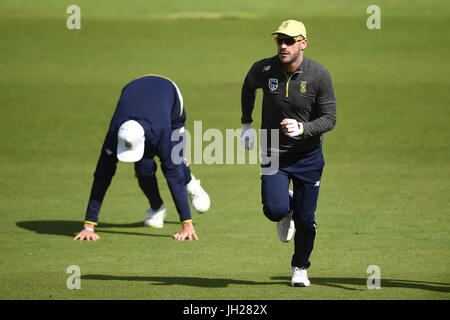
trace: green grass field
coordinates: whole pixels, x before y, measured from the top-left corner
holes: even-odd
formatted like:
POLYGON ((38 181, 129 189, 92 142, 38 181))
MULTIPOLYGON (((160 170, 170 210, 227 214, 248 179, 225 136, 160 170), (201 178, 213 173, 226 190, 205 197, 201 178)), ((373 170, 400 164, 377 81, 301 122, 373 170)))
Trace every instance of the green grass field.
MULTIPOLYGON (((320 299, 450 299, 450 97, 449 92, 450 6, 447 1, 312 1, 285 0, 282 7, 278 1, 81 1, 0 1, 0 150, 0 299, 225 299, 262 299, 285 300, 320 299), (337 128, 326 134, 324 143, 325 165, 317 211, 318 231, 310 270, 311 288, 290 288, 290 261, 294 243, 280 243, 274 225, 261 212, 259 165, 192 165, 193 171, 212 198, 211 210, 203 215, 192 212, 199 241, 176 242, 170 237, 180 229, 177 214, 161 171, 157 171, 162 193, 169 214, 164 229, 145 229, 142 224, 148 204, 137 184, 132 165, 120 164, 102 207, 98 232, 102 239, 95 242, 76 242, 71 239, 81 228, 100 148, 122 87, 137 76, 150 73, 162 74, 177 82, 183 94, 188 116, 187 129, 192 130, 194 121, 203 121, 203 129, 240 128, 240 92, 243 79, 253 62, 275 54, 276 47, 270 35, 282 21, 293 18, 305 21, 310 41, 305 55, 325 65, 332 74, 338 106, 337 128), (81 7, 81 30, 66 29, 67 6, 75 3, 81 7), (381 9, 381 30, 366 29, 367 5, 378 4, 381 9), (366 285, 370 264, 381 268, 381 290, 369 290, 366 285), (69 290, 66 286, 70 264, 81 268, 81 290, 69 290)), ((254 112, 255 124, 259 126, 261 93, 254 112)))

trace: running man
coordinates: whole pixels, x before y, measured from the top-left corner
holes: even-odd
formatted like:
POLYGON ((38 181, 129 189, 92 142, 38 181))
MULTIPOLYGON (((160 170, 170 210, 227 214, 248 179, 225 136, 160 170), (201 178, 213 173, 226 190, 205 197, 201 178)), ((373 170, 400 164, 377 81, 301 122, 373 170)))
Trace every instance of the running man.
POLYGON ((331 77, 327 69, 318 63, 304 56, 304 51, 308 44, 306 29, 303 23, 295 20, 289 20, 283 22, 274 33, 278 51, 276 55, 254 63, 247 75, 243 84, 241 97, 242 111, 242 130, 241 141, 246 149, 253 149, 255 132, 251 125, 256 93, 256 89, 261 88, 263 92, 261 129, 279 130, 279 145, 272 145, 268 139, 267 149, 261 144, 262 153, 271 158, 278 157, 279 164, 278 169, 270 174, 264 174, 262 169, 261 188, 263 211, 269 220, 277 222, 277 229, 280 240, 284 242, 290 241, 294 235, 295 247, 291 262, 292 286, 310 286, 310 281, 307 275, 307 270, 311 264, 309 259, 312 251, 316 233, 316 225, 315 214, 324 162, 322 147, 324 133, 333 129, 336 121, 336 104, 331 77), (293 191, 289 190, 291 180, 293 185, 293 191))

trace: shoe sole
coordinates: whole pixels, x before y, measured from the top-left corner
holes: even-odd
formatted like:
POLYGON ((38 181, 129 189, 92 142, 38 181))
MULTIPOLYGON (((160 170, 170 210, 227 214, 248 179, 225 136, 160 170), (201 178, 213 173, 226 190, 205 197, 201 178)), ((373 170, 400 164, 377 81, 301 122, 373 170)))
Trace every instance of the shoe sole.
POLYGON ((165 226, 164 225, 160 226, 154 226, 156 225, 147 224, 145 221, 144 223, 144 227, 149 227, 157 229, 161 229, 165 226))
POLYGON ((293 283, 291 282, 292 287, 308 287, 311 285, 307 285, 303 283, 293 283))
POLYGON ((283 240, 281 234, 280 236, 279 226, 280 222, 277 222, 277 233, 280 241, 284 243, 290 242, 293 239, 295 231, 294 232, 291 237, 290 239, 285 239, 283 236, 283 240))
POLYGON ((162 229, 163 227, 164 226, 159 227, 161 226, 156 226, 148 225, 146 226, 151 228, 158 229, 162 229))

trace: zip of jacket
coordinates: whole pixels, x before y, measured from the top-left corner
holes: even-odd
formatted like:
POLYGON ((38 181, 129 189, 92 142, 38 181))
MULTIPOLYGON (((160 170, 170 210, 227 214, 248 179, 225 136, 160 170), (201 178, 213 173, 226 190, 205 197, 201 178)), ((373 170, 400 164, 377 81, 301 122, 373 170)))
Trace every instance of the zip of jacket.
POLYGON ((286 78, 287 81, 286 86, 286 93, 285 97, 288 98, 288 96, 289 84, 292 77, 296 74, 300 74, 303 72, 301 71, 295 71, 295 72, 291 74, 292 75, 288 77, 287 73, 285 72, 284 71, 286 78))

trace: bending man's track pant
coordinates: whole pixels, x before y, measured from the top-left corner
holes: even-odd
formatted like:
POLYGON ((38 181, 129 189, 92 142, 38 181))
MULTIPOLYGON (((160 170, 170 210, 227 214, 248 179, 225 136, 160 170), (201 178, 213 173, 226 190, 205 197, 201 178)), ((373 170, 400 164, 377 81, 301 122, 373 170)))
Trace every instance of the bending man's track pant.
MULTIPOLYGON (((135 171, 138 182, 141 189, 146 196, 149 202, 151 209, 156 211, 160 208, 163 203, 159 190, 158 186, 158 182, 156 177, 157 165, 153 158, 145 158, 135 163, 135 171)), ((185 164, 184 166, 185 186, 189 183, 191 179, 191 174, 189 166, 185 164)))

